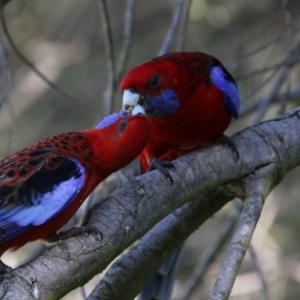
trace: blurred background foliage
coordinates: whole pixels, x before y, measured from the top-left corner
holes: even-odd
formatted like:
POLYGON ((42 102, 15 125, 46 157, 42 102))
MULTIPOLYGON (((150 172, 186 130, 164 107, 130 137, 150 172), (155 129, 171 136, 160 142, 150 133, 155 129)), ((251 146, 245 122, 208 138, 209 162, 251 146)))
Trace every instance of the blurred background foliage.
MULTIPOLYGON (((107 82, 107 67, 99 1, 60 0, 12 0, 5 8, 5 18, 9 32, 20 51, 44 74, 63 89, 76 97, 79 101, 67 99, 48 86, 16 56, 2 32, 2 51, 4 42, 8 56, 8 61, 12 76, 12 86, 9 98, 5 101, 1 100, 0 121, 0 159, 44 137, 64 131, 72 131, 93 127, 107 112, 103 97, 107 82)), ((190 7, 188 25, 185 33, 184 50, 206 52, 219 58, 238 81, 242 102, 242 116, 232 124, 228 131, 230 135, 252 124, 257 111, 262 109, 260 104, 267 99, 272 102, 262 119, 268 119, 299 105, 300 93, 299 76, 299 52, 300 2, 296 0, 235 1, 193 0, 190 7), (292 52, 294 61, 289 61, 292 52)), ((300 233, 299 170, 295 170, 289 174, 268 199, 252 242, 269 291, 270 299, 300 299, 300 233)), ((137 0, 135 6, 133 39, 125 71, 142 62, 156 56, 169 27, 177 1, 137 0)), ((174 293, 174 299, 180 299, 196 264, 204 252, 217 237, 220 229, 233 213, 232 205, 228 204, 222 211, 203 225, 186 243, 174 293)), ((262 284, 251 259, 247 253, 231 295, 231 299, 268 299, 261 292, 262 284)), ((123 41, 124 15, 126 1, 110 0, 107 4, 110 18, 115 56, 120 53, 123 41)), ((224 250, 214 259, 191 299, 207 299, 224 255, 224 250)), ((5 261, 13 266, 22 263, 34 248, 30 246, 19 251, 18 255, 5 254, 5 261)), ((117 112, 121 107, 121 94, 118 89, 113 109, 117 112)), ((6 89, 6 84, 2 61, 1 66, 1 94, 6 89)), ((65 299, 83 299, 79 290, 67 295, 65 299)), ((86 288, 86 294, 101 277, 97 276, 86 288)), ((180 33, 172 44, 171 51, 177 49, 180 33)))

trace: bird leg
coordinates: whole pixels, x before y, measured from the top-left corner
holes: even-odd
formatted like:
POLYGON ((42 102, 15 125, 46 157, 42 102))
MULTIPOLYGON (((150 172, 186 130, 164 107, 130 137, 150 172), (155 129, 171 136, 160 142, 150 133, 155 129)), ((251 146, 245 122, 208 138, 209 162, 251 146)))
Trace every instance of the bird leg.
POLYGON ((217 138, 213 143, 215 144, 216 143, 220 143, 226 145, 233 151, 237 158, 238 161, 240 157, 240 156, 235 144, 231 139, 231 138, 223 134, 217 138))
POLYGON ((149 167, 148 172, 157 169, 155 170, 159 170, 165 177, 170 179, 172 186, 173 184, 173 179, 170 173, 169 169, 171 169, 175 170, 175 168, 172 162, 166 161, 159 161, 158 159, 154 158, 155 159, 151 159, 149 167))

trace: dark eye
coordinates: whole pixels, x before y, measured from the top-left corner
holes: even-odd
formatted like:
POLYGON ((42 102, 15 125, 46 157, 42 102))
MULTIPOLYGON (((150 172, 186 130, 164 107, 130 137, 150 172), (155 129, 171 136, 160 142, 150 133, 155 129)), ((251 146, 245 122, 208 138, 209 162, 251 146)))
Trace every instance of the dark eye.
POLYGON ((126 129, 127 124, 127 120, 125 120, 121 122, 119 126, 119 132, 120 134, 123 130, 124 132, 125 127, 126 129))
POLYGON ((157 86, 158 82, 158 76, 154 76, 152 77, 151 78, 149 83, 150 87, 152 87, 153 88, 157 86))

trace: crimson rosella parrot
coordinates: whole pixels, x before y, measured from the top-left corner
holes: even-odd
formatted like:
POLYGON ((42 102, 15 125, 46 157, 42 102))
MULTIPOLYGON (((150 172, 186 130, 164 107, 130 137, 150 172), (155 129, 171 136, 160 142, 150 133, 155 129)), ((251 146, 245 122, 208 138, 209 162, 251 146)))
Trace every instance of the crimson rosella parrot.
POLYGON ((125 166, 138 156, 149 140, 151 133, 151 125, 148 118, 139 114, 143 111, 138 109, 131 116, 121 113, 111 115, 102 120, 95 128, 77 132, 68 132, 48 137, 0 161, 0 256, 9 248, 16 250, 28 242, 43 238, 45 239, 66 224, 97 185, 112 173, 125 166))
MULTIPOLYGON (((234 149, 234 145, 229 138, 225 139, 223 133, 230 123, 232 118, 237 118, 240 104, 238 88, 233 78, 218 59, 212 56, 198 52, 179 52, 177 53, 170 53, 146 62, 134 68, 126 74, 121 83, 121 89, 123 93, 123 108, 129 112, 135 107, 143 106, 152 124, 152 134, 149 142, 139 157, 143 173, 155 168, 160 170, 172 180, 168 170, 172 165, 170 161, 192 151, 206 146, 219 137, 234 149)), ((172 284, 163 280, 168 280, 163 273, 168 273, 171 264, 169 263, 162 268, 162 272, 142 293, 139 299, 155 299, 164 300, 169 299, 172 288, 172 284), (156 284, 162 280, 162 287, 169 287, 163 291, 156 284)), ((178 252, 173 255, 172 260, 179 256, 178 252)), ((170 270, 175 272, 176 268, 170 270)))

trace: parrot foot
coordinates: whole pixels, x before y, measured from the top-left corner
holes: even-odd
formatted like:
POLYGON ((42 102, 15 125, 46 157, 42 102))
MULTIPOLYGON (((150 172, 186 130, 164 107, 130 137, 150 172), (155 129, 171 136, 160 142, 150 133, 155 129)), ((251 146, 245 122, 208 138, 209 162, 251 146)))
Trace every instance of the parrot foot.
POLYGON ((217 138, 215 142, 217 143, 221 143, 226 145, 233 151, 237 158, 238 161, 240 157, 240 156, 235 144, 229 137, 223 134, 221 136, 217 138))
POLYGON ((148 171, 150 171, 155 170, 155 169, 160 171, 165 177, 170 179, 172 186, 173 184, 173 179, 170 173, 169 169, 171 169, 175 170, 175 168, 172 162, 166 161, 159 161, 159 160, 155 158, 150 161, 150 165, 148 171))
POLYGON ((95 228, 87 227, 83 226, 81 227, 75 227, 63 232, 55 233, 52 234, 47 237, 46 240, 51 243, 59 243, 64 241, 70 238, 78 235, 87 233, 88 234, 92 234, 98 241, 99 239, 98 237, 100 236, 100 240, 104 239, 103 238, 103 236, 102 232, 100 232, 95 228))

